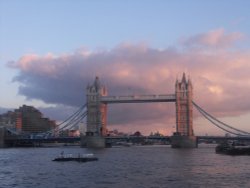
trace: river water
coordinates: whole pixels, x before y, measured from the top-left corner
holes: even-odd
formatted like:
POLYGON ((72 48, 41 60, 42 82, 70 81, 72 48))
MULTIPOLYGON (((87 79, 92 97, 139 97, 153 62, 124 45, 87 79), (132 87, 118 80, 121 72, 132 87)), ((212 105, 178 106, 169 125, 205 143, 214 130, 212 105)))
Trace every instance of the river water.
POLYGON ((246 187, 250 187, 250 156, 230 156, 215 154, 214 146, 208 145, 201 145, 196 149, 173 149, 168 146, 139 146, 110 148, 99 150, 93 150, 77 147, 36 148, 16 148, 0 149, 0 188, 92 188, 164 188, 209 187, 246 187), (59 155, 62 151, 73 154, 84 153, 94 153, 100 160, 85 163, 73 162, 53 162, 52 159, 59 155))

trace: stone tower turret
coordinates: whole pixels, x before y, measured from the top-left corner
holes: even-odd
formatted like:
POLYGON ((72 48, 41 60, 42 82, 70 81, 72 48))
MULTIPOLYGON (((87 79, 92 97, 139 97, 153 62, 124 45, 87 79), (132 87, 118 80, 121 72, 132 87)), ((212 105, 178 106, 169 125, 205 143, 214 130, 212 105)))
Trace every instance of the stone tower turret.
POLYGON ((100 81, 98 77, 96 77, 94 82, 92 85, 88 85, 87 90, 87 97, 86 95, 87 101, 87 130, 86 135, 89 136, 105 136, 107 131, 106 132, 107 110, 107 105, 103 103, 100 102, 100 100, 101 96, 105 96, 107 95, 107 91, 105 87, 101 85, 100 81))
POLYGON ((193 93, 193 89, 192 84, 190 79, 186 80, 186 77, 184 72, 180 83, 177 79, 175 87, 176 91, 176 130, 177 134, 181 135, 182 136, 192 136, 194 135, 193 130, 193 118, 192 120, 193 114, 193 108, 192 103, 193 93))

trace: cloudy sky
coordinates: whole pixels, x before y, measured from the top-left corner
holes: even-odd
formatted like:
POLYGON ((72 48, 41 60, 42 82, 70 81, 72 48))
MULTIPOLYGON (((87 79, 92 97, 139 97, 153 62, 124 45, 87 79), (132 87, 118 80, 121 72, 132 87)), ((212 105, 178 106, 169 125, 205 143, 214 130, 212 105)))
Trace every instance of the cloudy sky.
MULTIPOLYGON (((193 0, 188 1, 140 0, 118 1, 114 0, 100 1, 89 1, 51 0, 36 1, 0 0, 0 85, 1 89, 0 98, 0 113, 16 108, 24 104, 36 106, 48 117, 59 121, 65 119, 86 102, 85 97, 87 84, 94 81, 95 76, 99 76, 103 84, 107 86, 109 95, 154 94, 174 94, 174 86, 176 78, 181 78, 183 72, 190 76, 194 87, 194 101, 207 111, 220 119, 233 126, 250 132, 250 24, 249 1, 227 0, 218 1, 214 0, 201 2, 193 0)), ((165 134, 172 134, 175 128, 175 106, 171 103, 156 103, 152 104, 119 104, 109 105, 108 116, 108 128, 129 132, 141 131, 145 134, 158 131, 165 134)), ((195 110, 194 131, 197 135, 220 135, 226 134, 209 123, 195 110)))

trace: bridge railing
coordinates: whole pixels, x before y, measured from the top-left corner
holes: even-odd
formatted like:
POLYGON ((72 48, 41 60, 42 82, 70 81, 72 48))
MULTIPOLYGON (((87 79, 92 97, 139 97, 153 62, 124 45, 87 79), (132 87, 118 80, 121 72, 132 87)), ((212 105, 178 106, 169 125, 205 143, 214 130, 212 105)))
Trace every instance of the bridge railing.
POLYGON ((139 100, 174 100, 176 99, 175 94, 163 94, 161 95, 136 95, 120 96, 102 96, 101 99, 102 102, 106 102, 119 101, 127 101, 127 100, 131 101, 136 100, 134 101, 139 100))
POLYGON ((158 98, 167 98, 176 99, 176 95, 174 94, 164 94, 166 95, 162 94, 164 95, 158 95, 158 98))

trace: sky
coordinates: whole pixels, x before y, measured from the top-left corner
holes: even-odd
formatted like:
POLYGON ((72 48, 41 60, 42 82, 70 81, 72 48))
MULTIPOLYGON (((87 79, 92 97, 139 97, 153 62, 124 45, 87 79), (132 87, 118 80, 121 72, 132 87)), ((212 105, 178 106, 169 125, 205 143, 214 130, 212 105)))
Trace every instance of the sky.
MULTIPOLYGON (((0 114, 10 109, 15 109, 24 104, 34 106, 42 111, 46 117, 60 121, 65 119, 86 102, 86 86, 94 81, 95 76, 99 76, 101 81, 108 89, 109 95, 164 94, 174 94, 175 79, 181 79, 183 72, 191 78, 194 88, 194 101, 211 114, 223 121, 235 127, 250 132, 250 102, 249 98, 250 88, 250 14, 249 10, 250 2, 242 0, 199 1, 195 0, 184 1, 158 0, 130 0, 126 1, 116 0, 84 0, 52 0, 27 0, 23 1, 15 0, 0 0, 0 114)), ((152 104, 124 104, 108 105, 108 129, 117 129, 127 132, 134 132, 138 130, 145 134, 158 131, 169 136, 175 129, 175 104, 169 103, 156 103, 152 104)), ((198 112, 194 110, 194 131, 196 135, 224 135, 225 133, 207 122, 198 112)))

